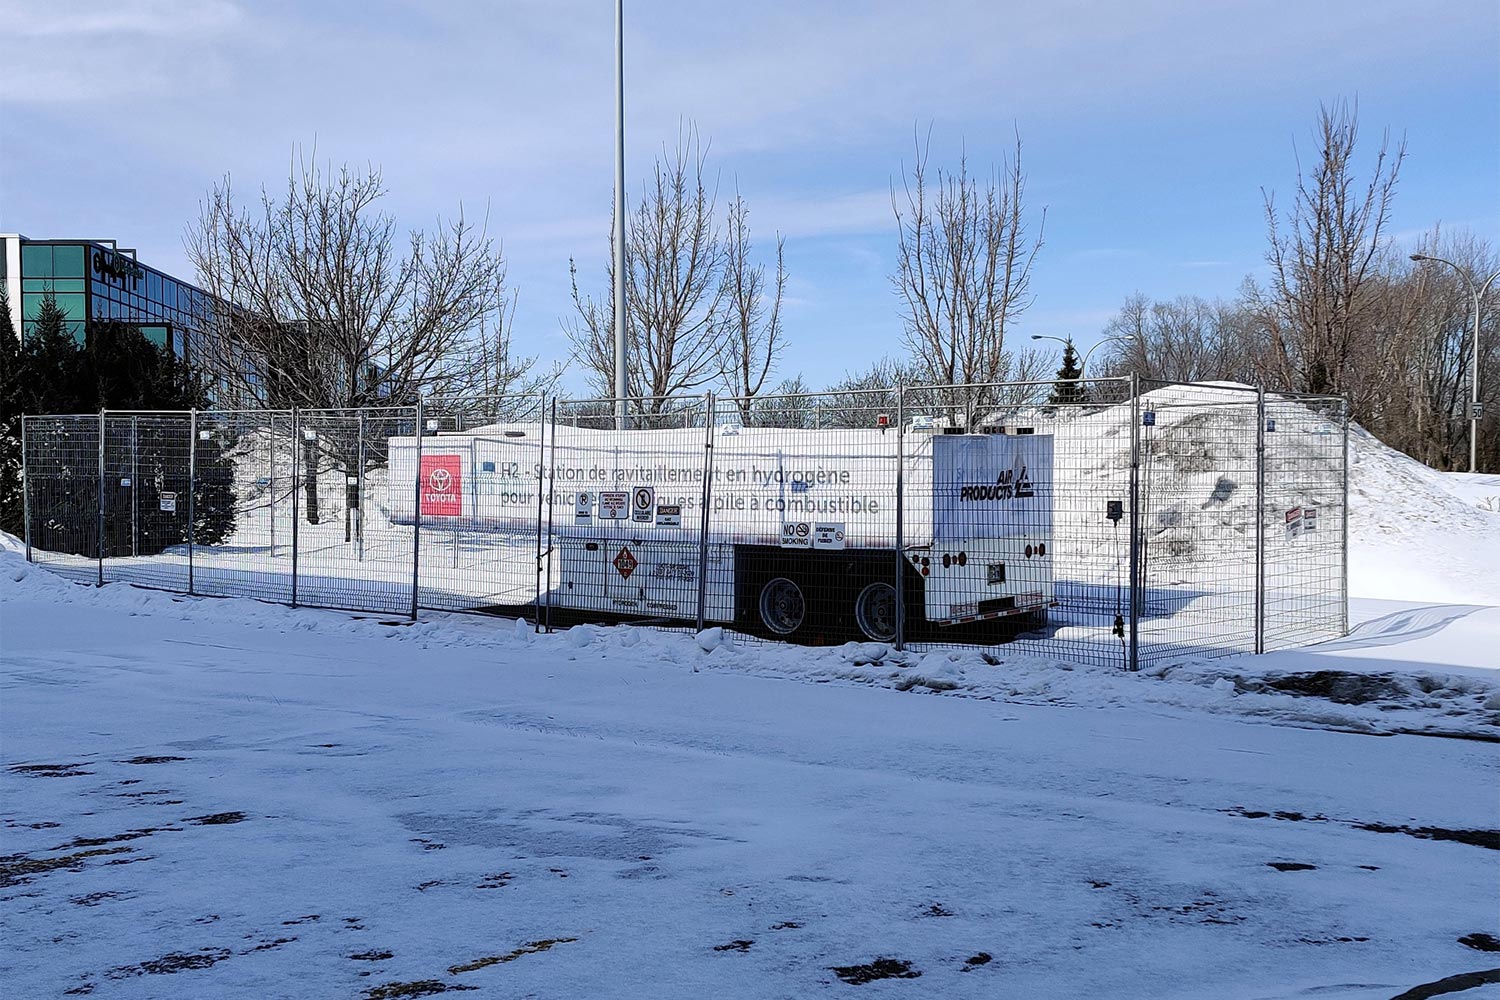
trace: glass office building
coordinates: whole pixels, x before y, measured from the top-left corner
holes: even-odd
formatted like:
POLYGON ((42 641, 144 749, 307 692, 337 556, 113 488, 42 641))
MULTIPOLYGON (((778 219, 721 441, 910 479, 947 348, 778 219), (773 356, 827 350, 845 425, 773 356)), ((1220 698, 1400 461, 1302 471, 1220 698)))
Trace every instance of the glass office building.
POLYGON ((67 318, 67 328, 80 344, 87 344, 91 327, 112 321, 137 328, 152 342, 171 349, 180 359, 191 362, 195 338, 204 326, 213 299, 199 288, 139 262, 134 250, 122 249, 112 241, 82 240, 31 240, 17 234, 0 234, 0 278, 8 291, 13 327, 23 338, 31 334, 45 298, 51 296, 67 318))

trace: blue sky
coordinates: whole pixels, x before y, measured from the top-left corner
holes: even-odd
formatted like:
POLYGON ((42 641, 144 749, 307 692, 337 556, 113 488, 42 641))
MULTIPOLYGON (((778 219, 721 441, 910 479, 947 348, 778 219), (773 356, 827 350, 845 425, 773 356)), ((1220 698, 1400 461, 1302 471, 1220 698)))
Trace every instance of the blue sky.
MULTIPOLYGON (((784 371, 821 385, 900 348, 900 315, 889 282, 896 247, 889 188, 911 156, 914 127, 932 127, 933 164, 954 162, 961 145, 981 169, 1007 151, 1017 128, 1024 143, 1031 206, 1047 209, 1047 240, 1034 277, 1035 302, 1014 334, 1070 335, 1087 346, 1130 293, 1230 295, 1245 275, 1263 274, 1262 187, 1289 193, 1295 177, 1294 140, 1306 149, 1319 100, 1358 98, 1367 159, 1386 125, 1409 141, 1392 230, 1407 239, 1437 222, 1500 238, 1500 5, 1491 0, 1264 3, 768 2, 732 5, 626 0, 628 172, 637 178, 685 119, 697 122, 726 195, 737 183, 764 251, 783 233, 790 275, 784 371)), ((142 260, 188 277, 181 236, 209 185, 227 172, 243 194, 283 181, 294 144, 315 145, 320 158, 381 165, 391 192, 385 206, 406 226, 427 226, 462 205, 501 238, 517 292, 516 344, 547 359, 564 357, 570 255, 592 291, 602 286, 612 172, 613 5, 610 0, 386 2, 0 0, 0 229, 37 237, 111 237, 140 250, 142 260)))

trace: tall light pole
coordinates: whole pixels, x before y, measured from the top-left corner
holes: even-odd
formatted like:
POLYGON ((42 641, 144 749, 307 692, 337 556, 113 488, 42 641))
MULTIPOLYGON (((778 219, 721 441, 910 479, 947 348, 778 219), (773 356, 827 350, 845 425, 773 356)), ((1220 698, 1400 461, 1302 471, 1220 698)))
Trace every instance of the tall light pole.
MULTIPOLYGON (((1080 364, 1080 379, 1086 374, 1088 361, 1094 351, 1104 344, 1112 342, 1129 342, 1134 338, 1122 336, 1113 336, 1102 339, 1090 348, 1083 358, 1080 364)), ((1045 335, 1032 335, 1031 340, 1050 340, 1069 346, 1073 343, 1070 338, 1066 339, 1045 335)))
POLYGON ((1500 277, 1500 269, 1491 274, 1480 286, 1476 286, 1468 271, 1454 262, 1438 257, 1417 253, 1409 255, 1414 262, 1435 262, 1445 264, 1454 269, 1464 281, 1472 297, 1473 333, 1471 363, 1471 398, 1469 415, 1470 431, 1470 473, 1477 472, 1477 442, 1480 413, 1479 378, 1479 342, 1482 299, 1493 282, 1500 277))
POLYGON ((623 0, 616 0, 616 116, 614 244, 613 291, 614 355, 614 384, 616 427, 621 430, 626 428, 627 420, 626 288, 625 217, 624 79, 623 62, 623 0))

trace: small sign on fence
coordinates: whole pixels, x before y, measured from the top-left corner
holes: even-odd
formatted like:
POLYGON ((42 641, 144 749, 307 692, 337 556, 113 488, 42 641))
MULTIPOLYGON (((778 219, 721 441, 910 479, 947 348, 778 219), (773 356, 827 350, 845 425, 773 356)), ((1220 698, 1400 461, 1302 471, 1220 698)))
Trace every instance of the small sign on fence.
POLYGON ((159 505, 160 511, 174 513, 176 512, 177 496, 176 492, 163 491, 159 497, 159 505))
POLYGON ((817 523, 814 528, 813 548, 824 550, 841 550, 845 549, 846 523, 817 523))
POLYGON ((1289 509, 1285 514, 1285 525, 1286 537, 1289 541, 1295 539, 1301 535, 1303 528, 1303 511, 1301 507, 1289 509))
POLYGON ((780 546, 784 548, 812 548, 812 525, 808 522, 802 521, 800 522, 784 522, 780 539, 780 546))
POLYGON ((575 498, 575 522, 582 523, 592 523, 592 516, 593 494, 588 491, 579 491, 575 498))
POLYGON ((648 524, 652 522, 655 505, 654 487, 642 486, 635 488, 632 492, 632 510, 631 517, 632 521, 648 524))
POLYGON ((656 507, 655 522, 657 526, 674 527, 681 527, 681 504, 658 504, 656 507))
POLYGON ((599 495, 599 520, 626 520, 629 509, 630 497, 626 491, 601 491, 599 495))

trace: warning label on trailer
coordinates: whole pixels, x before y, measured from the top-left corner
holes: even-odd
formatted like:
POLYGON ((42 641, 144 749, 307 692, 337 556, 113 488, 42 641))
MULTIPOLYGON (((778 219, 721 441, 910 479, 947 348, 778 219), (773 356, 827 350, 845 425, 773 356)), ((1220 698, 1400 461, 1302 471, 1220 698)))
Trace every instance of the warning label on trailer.
POLYGON ((631 519, 636 522, 651 523, 653 519, 653 513, 655 505, 654 487, 644 486, 635 488, 632 492, 632 506, 631 519))
POLYGON ((842 522, 838 523, 818 523, 814 526, 813 549, 843 550, 845 546, 846 524, 842 522))
POLYGON ((622 578, 628 580, 638 566, 638 562, 627 546, 622 548, 614 559, 613 564, 622 578))
POLYGON ((422 455, 420 467, 420 513, 424 516, 462 516, 462 455, 422 455))
POLYGON ((812 548, 812 525, 808 522, 784 522, 780 540, 780 546, 786 548, 812 548))
POLYGON ((601 491, 599 495, 599 511, 598 516, 600 520, 623 520, 627 518, 631 496, 626 491, 601 491))

